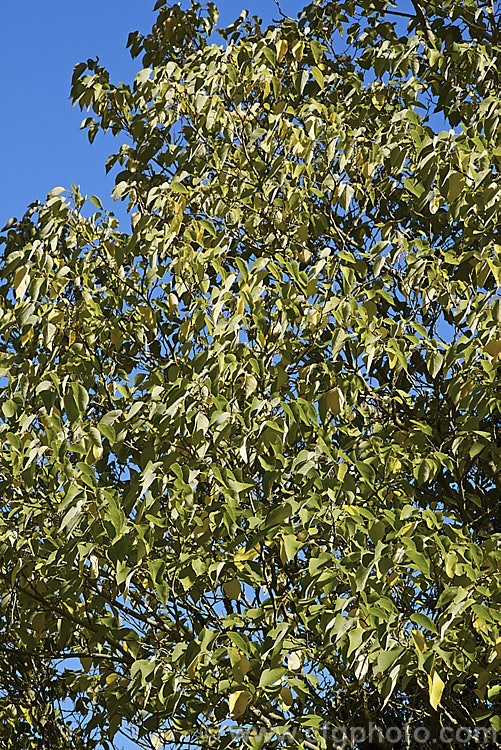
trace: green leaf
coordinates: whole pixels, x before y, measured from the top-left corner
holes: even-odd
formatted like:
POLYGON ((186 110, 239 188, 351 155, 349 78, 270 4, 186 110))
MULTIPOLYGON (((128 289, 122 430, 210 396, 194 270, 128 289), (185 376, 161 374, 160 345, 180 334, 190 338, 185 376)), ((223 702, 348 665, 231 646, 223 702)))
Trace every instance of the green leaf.
POLYGON ((284 674, 285 674, 285 670, 281 667, 278 668, 266 669, 262 672, 259 683, 259 687, 269 687, 278 684, 284 674))
POLYGON ((16 402, 11 399, 9 399, 2 404, 2 411, 5 417, 8 419, 12 418, 16 413, 18 408, 16 402))
POLYGON ((369 532, 369 535, 373 543, 377 544, 384 536, 386 528, 383 521, 376 521, 372 526, 369 532))
POLYGON ((427 629, 428 630, 433 633, 438 634, 438 631, 433 621, 426 615, 422 613, 415 613, 411 615, 410 619, 416 624, 427 629))
POLYGON ((172 191, 175 193, 186 194, 189 192, 186 186, 182 183, 181 182, 173 181, 170 186, 172 191))
POLYGON ((98 423, 97 427, 99 431, 103 436, 109 440, 110 444, 116 443, 116 433, 114 427, 102 421, 98 423))
POLYGON ((64 516, 62 520, 60 528, 61 532, 70 532, 74 528, 77 523, 82 512, 83 505, 83 501, 79 500, 75 505, 70 508, 64 516))
POLYGON ((79 417, 81 415, 74 397, 72 393, 67 392, 64 397, 64 405, 65 411, 70 422, 75 422, 79 417))
POLYGON ((299 95, 302 95, 305 86, 308 80, 309 76, 307 70, 301 70, 293 75, 294 85, 296 90, 299 95))
POLYGON ((103 207, 100 199, 96 196, 95 195, 91 195, 89 198, 89 200, 101 210, 103 209, 103 207))
POLYGON ((386 651, 381 651, 379 654, 377 664, 377 668, 379 672, 383 672, 387 671, 392 664, 401 656, 404 651, 403 647, 399 647, 386 651))
POLYGON ((151 659, 141 659, 136 661, 132 664, 130 672, 131 674, 131 679, 134 679, 138 674, 140 677, 142 685, 146 684, 147 678, 151 675, 155 668, 155 661, 151 659))
POLYGON ((311 71, 313 76, 321 89, 325 88, 325 81, 324 76, 322 72, 317 66, 313 66, 311 71))
POLYGON ((340 204, 345 211, 348 211, 350 206, 351 200, 355 191, 353 186, 349 184, 343 184, 339 197, 340 204))
POLYGON ((303 545, 297 538, 294 534, 289 534, 282 537, 281 544, 281 550, 280 554, 282 561, 284 564, 294 558, 297 553, 303 545))
POLYGON ((268 514, 266 518, 266 526, 269 527, 274 526, 280 524, 285 520, 291 516, 292 512, 292 508, 289 503, 285 503, 272 509, 268 514))
POLYGON ((430 354, 429 359, 429 363, 428 367, 430 374, 432 378, 436 378, 442 367, 443 361, 443 357, 440 352, 436 351, 430 354))
POLYGON ((77 407, 79 414, 83 414, 87 407, 89 401, 89 397, 87 392, 83 386, 79 383, 72 383, 72 389, 75 403, 77 407))

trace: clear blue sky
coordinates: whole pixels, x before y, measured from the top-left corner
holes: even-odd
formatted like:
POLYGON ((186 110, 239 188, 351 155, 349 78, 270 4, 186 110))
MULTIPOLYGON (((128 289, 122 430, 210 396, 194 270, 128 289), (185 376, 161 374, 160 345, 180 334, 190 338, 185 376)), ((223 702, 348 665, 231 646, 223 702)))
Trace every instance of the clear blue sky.
MULTIPOLYGON (((0 121, 0 229, 11 216, 21 217, 29 203, 37 199, 43 200, 52 187, 79 184, 83 193, 100 195, 106 208, 113 208, 110 196, 114 177, 105 175, 104 160, 114 149, 112 137, 98 137, 91 146, 84 131, 78 129, 84 116, 78 108, 71 108, 69 97, 71 75, 74 64, 99 55, 101 63, 110 71, 112 81, 130 81, 141 66, 139 58, 133 61, 125 47, 128 33, 137 29, 144 33, 150 30, 155 16, 153 10, 155 0, 90 0, 84 4, 58 0, 12 2, 4 1, 0 10, 0 27, 2 31, 2 43, 0 47, 0 100, 3 106, 0 121)), ((277 16, 274 0, 222 0, 216 3, 220 10, 220 25, 231 23, 244 8, 268 21, 277 16)), ((303 4, 300 0, 281 0, 282 11, 294 17, 303 4)))

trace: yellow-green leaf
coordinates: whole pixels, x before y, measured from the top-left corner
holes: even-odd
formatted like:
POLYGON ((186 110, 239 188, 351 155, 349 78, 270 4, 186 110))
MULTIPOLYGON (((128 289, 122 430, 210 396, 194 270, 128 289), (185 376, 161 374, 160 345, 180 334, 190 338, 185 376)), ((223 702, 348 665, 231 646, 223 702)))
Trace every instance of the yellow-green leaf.
POLYGON ((338 416, 342 411, 344 406, 344 395, 338 387, 335 387, 326 392, 326 399, 327 405, 330 410, 334 415, 334 416, 338 416))
POLYGON ((233 578, 223 584, 223 590, 226 595, 230 598, 236 600, 240 598, 241 593, 241 589, 239 581, 235 578, 233 578))
POLYGON ((281 706, 283 710, 288 710, 292 706, 293 702, 293 696, 291 691, 288 686, 283 686, 280 691, 279 695, 279 699, 281 706))
POLYGON ((484 348, 484 352, 496 360, 501 352, 501 339, 493 339, 488 342, 484 348))
POLYGON ((229 697, 228 703, 230 712, 233 718, 236 718, 243 715, 245 712, 249 703, 250 696, 247 690, 240 690, 232 693, 229 697))
POLYGON ((292 534, 288 534, 283 537, 280 544, 280 557, 283 564, 284 564, 293 558, 296 554, 298 550, 302 547, 302 543, 297 539, 296 535, 292 534))
POLYGON ((428 677, 429 683, 429 697, 431 705, 436 711, 440 703, 444 688, 445 684, 438 673, 434 671, 432 675, 428 677))
POLYGON ((277 40, 276 45, 277 61, 278 65, 282 60, 286 53, 288 48, 288 44, 286 40, 280 39, 282 40, 277 40))
POLYGON ((465 186, 466 182, 466 177, 462 174, 458 172, 452 172, 449 177, 447 198, 449 203, 453 203, 460 194, 465 186))
POLYGON ((419 652, 424 653, 427 648, 426 639, 424 635, 421 630, 412 630, 411 635, 417 648, 419 652))

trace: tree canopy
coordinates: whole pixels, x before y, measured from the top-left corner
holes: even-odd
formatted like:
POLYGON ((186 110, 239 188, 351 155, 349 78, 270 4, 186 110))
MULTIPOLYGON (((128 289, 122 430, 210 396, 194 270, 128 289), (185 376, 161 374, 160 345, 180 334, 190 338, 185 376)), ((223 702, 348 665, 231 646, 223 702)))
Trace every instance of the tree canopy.
POLYGON ((405 726, 421 728, 420 748, 448 747, 444 727, 465 747, 483 747, 473 729, 501 730, 499 715, 501 648, 501 390, 501 230, 501 9, 492 0, 447 0, 392 6, 384 0, 314 1, 293 20, 283 15, 267 29, 245 14, 216 37, 216 7, 170 5, 160 0, 152 33, 129 35, 130 53, 143 61, 132 85, 114 83, 96 59, 75 66, 72 103, 90 111, 83 124, 91 141, 103 130, 121 139, 106 168, 116 170, 115 199, 126 203, 132 227, 127 231, 97 197, 57 188, 4 228, 0 269, 0 490, 0 742, 4 748, 113 748, 128 734, 139 749, 185 744, 223 748, 235 741, 234 729, 248 730, 239 741, 248 747, 334 748, 340 727, 359 728, 352 746, 389 749, 405 726), (381 729, 368 745, 370 723, 381 729))

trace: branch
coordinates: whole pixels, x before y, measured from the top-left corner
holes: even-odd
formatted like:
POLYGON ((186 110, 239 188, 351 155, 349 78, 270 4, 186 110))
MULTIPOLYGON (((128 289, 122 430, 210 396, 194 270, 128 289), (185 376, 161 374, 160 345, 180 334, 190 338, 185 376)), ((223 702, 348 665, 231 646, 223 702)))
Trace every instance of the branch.
POLYGON ((422 7, 419 2, 419 0, 411 0, 413 6, 415 10, 421 26, 430 44, 434 44, 435 36, 431 28, 429 21, 424 12, 422 7))

